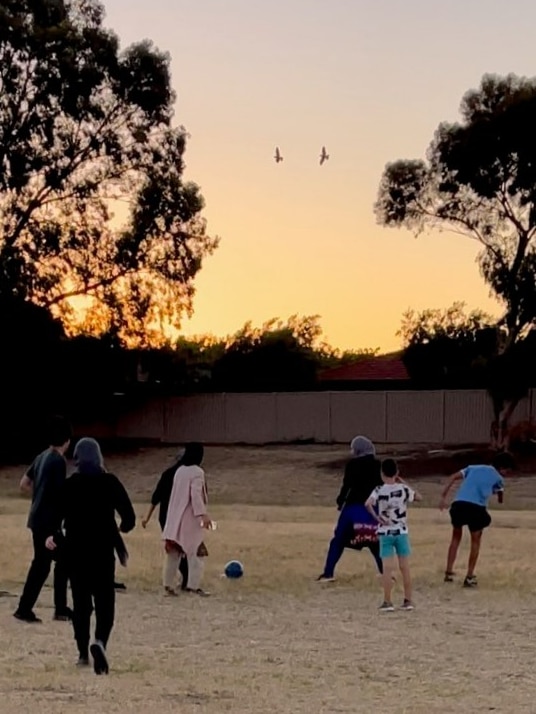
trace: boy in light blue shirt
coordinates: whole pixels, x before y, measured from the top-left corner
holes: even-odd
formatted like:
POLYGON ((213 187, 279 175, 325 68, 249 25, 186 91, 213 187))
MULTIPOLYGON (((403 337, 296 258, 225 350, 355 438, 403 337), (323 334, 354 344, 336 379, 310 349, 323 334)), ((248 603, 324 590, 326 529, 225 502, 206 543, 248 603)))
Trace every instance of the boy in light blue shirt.
POLYGON ((464 581, 464 587, 476 587, 477 581, 475 570, 479 555, 483 531, 491 524, 491 518, 487 510, 488 501, 493 494, 497 495, 499 504, 503 502, 504 478, 514 469, 514 463, 510 454, 502 453, 496 456, 492 465, 476 465, 467 467, 451 476, 443 492, 439 510, 444 510, 447 506, 447 496, 454 483, 461 482, 450 508, 450 514, 453 531, 448 553, 444 582, 452 582, 454 575, 453 569, 462 537, 464 525, 468 527, 471 537, 471 546, 467 574, 464 581))

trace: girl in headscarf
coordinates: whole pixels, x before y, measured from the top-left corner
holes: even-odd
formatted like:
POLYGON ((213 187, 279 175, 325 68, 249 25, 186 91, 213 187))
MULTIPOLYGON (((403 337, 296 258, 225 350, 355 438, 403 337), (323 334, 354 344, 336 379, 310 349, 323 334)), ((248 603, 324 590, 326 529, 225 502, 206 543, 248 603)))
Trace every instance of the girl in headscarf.
POLYGON ((358 550, 368 548, 372 554, 379 574, 383 572, 382 562, 379 553, 379 545, 377 535, 377 522, 367 510, 365 503, 375 488, 382 484, 380 463, 376 456, 375 447, 369 439, 363 436, 356 436, 350 444, 352 457, 346 464, 343 483, 337 499, 337 504, 340 514, 329 548, 323 572, 318 579, 319 582, 333 582, 335 568, 346 547, 358 550))
POLYGON ((79 653, 79 666, 88 665, 91 652, 95 674, 108 674, 106 647, 114 624, 115 606, 115 592, 114 583, 116 550, 124 565, 128 556, 120 534, 130 532, 135 527, 135 513, 127 492, 117 477, 105 471, 100 447, 94 439, 84 438, 77 443, 74 452, 76 471, 65 483, 60 506, 65 535, 58 532, 47 539, 47 547, 53 550, 60 545, 65 557, 70 579, 73 599, 73 627, 79 653), (94 608, 96 619, 95 638, 90 648, 90 619, 94 608), (117 512, 120 518, 119 531, 115 518, 117 512))
MULTIPOLYGON (((177 458, 176 462, 162 473, 151 497, 151 504, 146 516, 141 522, 143 528, 146 528, 154 512, 158 505, 159 509, 158 518, 161 530, 164 531, 173 485, 174 477, 179 467, 183 465, 183 455, 177 458)), ((186 591, 188 582, 188 563, 186 555, 182 554, 180 558, 178 568, 182 578, 181 589, 186 591)))
POLYGON ((200 587, 204 567, 203 558, 206 554, 203 545, 203 529, 212 528, 212 522, 207 511, 208 499, 204 472, 201 467, 204 451, 202 444, 192 443, 186 446, 181 465, 174 476, 173 485, 163 533, 166 554, 163 577, 165 592, 169 595, 176 595, 176 577, 180 556, 184 553, 188 560, 188 578, 187 591, 202 595, 209 595, 200 587))

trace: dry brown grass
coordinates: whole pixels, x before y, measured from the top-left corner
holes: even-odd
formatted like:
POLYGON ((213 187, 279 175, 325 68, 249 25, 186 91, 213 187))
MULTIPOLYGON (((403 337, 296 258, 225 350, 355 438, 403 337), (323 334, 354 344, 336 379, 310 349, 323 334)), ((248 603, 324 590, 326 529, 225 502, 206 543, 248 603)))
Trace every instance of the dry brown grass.
MULTIPOLYGON (((104 681, 72 667, 76 654, 69 625, 51 622, 51 592, 45 589, 39 607, 45 624, 27 627, 11 618, 15 600, 0 598, 3 646, 0 655, 1 712, 54 714, 88 712, 132 712, 281 713, 368 712, 373 708, 382 714, 447 714, 454 711, 534 713, 535 679, 530 631, 533 615, 533 550, 536 546, 536 524, 530 511, 494 511, 494 524, 484 538, 478 593, 440 582, 449 532, 447 516, 427 507, 411 512, 416 612, 378 615, 379 591, 369 554, 346 553, 340 565, 336 586, 318 586, 313 580, 320 570, 336 513, 331 505, 340 477, 319 465, 341 457, 340 449, 222 449, 208 451, 207 464, 217 532, 206 535, 209 549, 206 584, 214 594, 208 601, 185 595, 171 601, 160 596, 161 550, 156 523, 146 532, 136 530, 128 539, 132 557, 128 571, 120 573, 129 586, 126 594, 118 596, 118 617, 110 647, 112 674, 104 681), (219 576, 224 563, 233 556, 245 562, 246 576, 241 582, 229 582, 219 576)), ((0 554, 0 588, 19 593, 30 555, 30 540, 24 529, 26 502, 5 496, 0 502, 0 524, 4 542, 0 554)), ((146 500, 147 491, 171 453, 147 452, 107 460, 139 500, 146 500)), ((508 502, 519 508, 535 499, 532 478, 512 483, 508 502)), ((421 484, 429 499, 425 506, 435 505, 437 482, 432 478, 421 484)), ((4 493, 14 493, 13 481, 21 469, 4 471, 4 493)), ((459 571, 463 571, 467 552, 463 550, 459 571)))

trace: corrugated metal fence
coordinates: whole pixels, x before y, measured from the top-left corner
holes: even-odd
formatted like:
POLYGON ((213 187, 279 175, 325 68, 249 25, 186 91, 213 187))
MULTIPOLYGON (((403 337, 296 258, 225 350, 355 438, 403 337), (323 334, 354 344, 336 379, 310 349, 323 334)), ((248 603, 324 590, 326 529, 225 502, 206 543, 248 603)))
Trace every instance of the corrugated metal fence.
MULTIPOLYGON (((112 429, 117 438, 152 439, 167 443, 182 443, 193 440, 216 444, 254 444, 283 443, 313 440, 319 443, 344 443, 360 432, 379 443, 464 444, 481 444, 489 442, 492 416, 491 403, 485 391, 456 391, 330 392, 255 394, 217 394, 165 399, 146 404, 142 409, 121 416, 112 429)), ((536 403, 532 392, 516 409, 513 422, 523 421, 536 416, 536 403)))

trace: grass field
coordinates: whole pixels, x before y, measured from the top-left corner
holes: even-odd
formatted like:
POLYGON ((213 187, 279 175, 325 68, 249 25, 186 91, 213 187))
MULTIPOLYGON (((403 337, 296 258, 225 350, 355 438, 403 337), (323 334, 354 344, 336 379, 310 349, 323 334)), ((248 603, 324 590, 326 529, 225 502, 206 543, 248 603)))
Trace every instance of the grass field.
MULTIPOLYGON (((39 626, 22 625, 10 617, 17 600, 7 596, 0 599, 3 647, 0 652, 1 711, 48 714, 99 712, 263 713, 379 712, 383 714, 471 712, 534 713, 536 682, 531 639, 534 616, 534 567, 532 555, 536 546, 536 522, 531 511, 536 497, 536 478, 511 479, 504 510, 493 510, 494 524, 483 540, 478 591, 464 591, 459 583, 443 584, 442 574, 449 535, 448 516, 436 510, 440 479, 432 475, 417 481, 426 501, 411 512, 416 611, 411 613, 377 614, 380 594, 369 554, 348 552, 340 563, 338 584, 319 586, 313 580, 320 571, 336 514, 333 504, 341 476, 336 466, 346 455, 345 449, 313 447, 208 449, 206 464, 213 517, 218 520, 218 531, 206 535, 210 554, 205 583, 214 596, 206 600, 187 595, 169 601, 160 592, 161 548, 156 520, 146 532, 138 529, 127 539, 132 558, 128 570, 117 573, 128 585, 127 593, 118 596, 116 625, 109 648, 112 672, 105 680, 75 669, 76 652, 69 624, 52 622, 51 591, 46 588, 36 609, 45 621, 39 626), (246 577, 233 583, 219 577, 224 563, 234 556, 245 562, 246 577)), ((30 557, 30 537, 24 527, 28 503, 15 496, 22 467, 0 471, 0 589, 19 594, 30 557)), ((166 448, 108 457, 107 466, 123 479, 143 514, 153 481, 174 455, 166 448)), ((468 551, 465 544, 457 571, 462 575, 468 551)))

